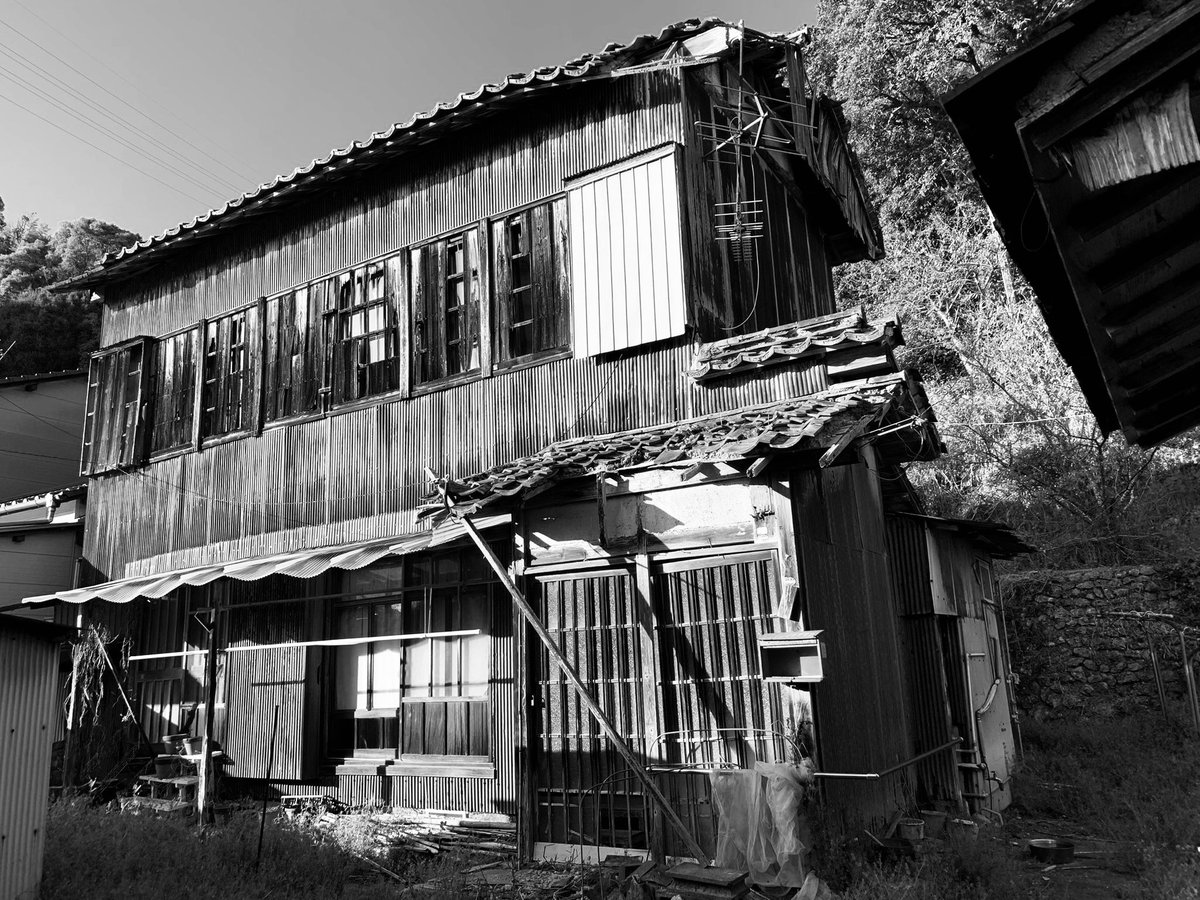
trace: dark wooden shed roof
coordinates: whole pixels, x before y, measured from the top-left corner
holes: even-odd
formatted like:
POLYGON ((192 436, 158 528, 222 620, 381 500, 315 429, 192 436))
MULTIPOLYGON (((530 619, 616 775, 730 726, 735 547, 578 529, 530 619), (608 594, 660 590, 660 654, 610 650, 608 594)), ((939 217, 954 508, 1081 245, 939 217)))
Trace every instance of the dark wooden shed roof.
POLYGON ((1195 81, 1200 51, 1200 0, 1123 0, 1077 4, 1029 47, 990 68, 944 99, 945 106, 970 154, 977 179, 1011 254, 1034 288, 1051 335, 1076 376, 1100 425, 1107 431, 1120 427, 1130 441, 1147 447, 1200 423, 1200 163, 1193 161, 1198 98, 1195 81), (1175 119, 1163 112, 1165 95, 1186 96, 1190 85, 1190 113, 1176 101, 1175 119), (1110 177, 1096 179, 1097 148, 1112 158, 1098 161, 1110 177))

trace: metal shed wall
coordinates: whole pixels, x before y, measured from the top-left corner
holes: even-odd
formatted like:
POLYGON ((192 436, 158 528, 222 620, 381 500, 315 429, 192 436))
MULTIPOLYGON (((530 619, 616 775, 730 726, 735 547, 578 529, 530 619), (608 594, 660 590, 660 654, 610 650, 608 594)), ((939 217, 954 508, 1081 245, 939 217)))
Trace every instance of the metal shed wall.
POLYGON ((10 900, 36 896, 42 876, 51 749, 56 727, 56 715, 58 643, 53 637, 40 635, 21 626, 0 620, 0 900, 10 900))

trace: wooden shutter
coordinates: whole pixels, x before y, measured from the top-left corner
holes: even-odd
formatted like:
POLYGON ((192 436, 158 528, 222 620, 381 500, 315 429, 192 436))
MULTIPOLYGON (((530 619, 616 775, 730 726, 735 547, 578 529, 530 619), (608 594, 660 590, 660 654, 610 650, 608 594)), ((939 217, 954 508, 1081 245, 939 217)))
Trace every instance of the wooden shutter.
POLYGON ((138 338, 133 341, 95 354, 89 363, 89 383, 83 440, 81 474, 90 475, 140 463, 145 457, 145 431, 144 398, 147 392, 148 369, 146 365, 148 338, 138 338))
POLYGON ((391 302, 392 325, 393 337, 391 348, 395 375, 395 387, 399 388, 404 397, 410 393, 409 336, 409 312, 410 304, 409 291, 408 264, 409 258, 407 253, 400 253, 385 260, 387 272, 387 292, 391 302))
POLYGON ((603 172, 568 187, 572 344, 577 357, 610 352, 684 334, 686 317, 676 155, 672 152, 607 173, 603 172))
POLYGON ((148 399, 149 409, 150 453, 163 452, 191 445, 193 439, 195 408, 196 363, 200 352, 200 329, 192 328, 178 334, 164 338, 154 343, 151 354, 150 390, 148 399))

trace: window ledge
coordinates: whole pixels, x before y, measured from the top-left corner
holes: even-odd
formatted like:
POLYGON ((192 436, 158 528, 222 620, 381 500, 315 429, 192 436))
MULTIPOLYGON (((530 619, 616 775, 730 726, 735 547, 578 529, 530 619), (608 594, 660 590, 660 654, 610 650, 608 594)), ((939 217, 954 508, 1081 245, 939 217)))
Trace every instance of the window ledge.
POLYGON ((475 368, 466 372, 413 386, 412 393, 414 397, 456 387, 476 381, 481 378, 480 368, 475 368))
POLYGON ((201 438, 199 450, 201 451, 227 443, 231 443, 251 436, 253 431, 245 428, 219 435, 205 436, 201 438))
POLYGON ((336 764, 331 767, 334 774, 339 776, 354 775, 382 775, 386 767, 384 761, 372 762, 363 760, 359 761, 336 764))
POLYGON ((573 357, 573 351, 570 347, 566 347, 521 357, 496 364, 493 368, 493 375, 498 375, 533 367, 573 357))

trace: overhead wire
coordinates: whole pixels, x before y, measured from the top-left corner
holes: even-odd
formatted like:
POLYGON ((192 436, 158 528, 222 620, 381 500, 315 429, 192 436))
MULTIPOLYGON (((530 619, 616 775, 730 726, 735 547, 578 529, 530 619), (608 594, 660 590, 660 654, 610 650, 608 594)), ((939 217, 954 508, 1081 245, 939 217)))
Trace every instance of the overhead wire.
POLYGON ((176 148, 169 146, 140 127, 83 92, 2 41, 0 41, 0 53, 15 61, 21 62, 33 68, 65 93, 69 93, 84 103, 87 107, 104 115, 128 128, 165 152, 173 155, 186 164, 208 176, 214 184, 221 185, 227 190, 238 190, 239 185, 188 158, 176 148))
MULTIPOLYGON (((0 76, 42 99, 69 116, 74 116, 89 124, 94 129, 108 138, 139 156, 144 160, 168 170, 193 186, 205 191, 212 191, 213 187, 200 181, 181 169, 151 153, 114 131, 106 125, 48 93, 36 85, 4 66, 0 65, 0 76)), ((4 54, 4 48, 0 44, 0 54, 4 54)))
POLYGON ((129 161, 90 141, 73 131, 22 104, 1 92, 0 98, 21 110, 48 124, 74 139, 179 194, 202 204, 208 201, 164 180, 129 161))
MULTIPOLYGON (((247 183, 253 183, 253 179, 223 160, 215 156, 154 118, 119 94, 109 90, 84 73, 80 72, 83 77, 139 115, 187 145, 247 183)), ((138 89, 139 86, 106 63, 102 58, 98 57, 20 0, 12 0, 15 4, 40 21, 47 27, 131 88, 138 89)), ((9 27, 64 65, 73 68, 50 50, 40 45, 10 25, 9 27)), ((184 121, 163 104, 155 104, 178 122, 184 121)), ((235 153, 210 140, 211 146, 233 157, 235 153)))
MULTIPOLYGON (((0 46, 23 61, 60 85, 66 85, 66 89, 84 98, 87 103, 102 110, 110 116, 170 153, 178 154, 181 160, 197 170, 205 173, 216 182, 226 185, 227 189, 238 190, 240 186, 190 158, 176 148, 170 147, 132 122, 92 98, 82 94, 75 88, 10 46, 0 42, 0 46)), ((141 112, 117 95, 34 39, 7 22, 0 21, 2 25, 103 92, 123 103, 163 130, 168 131, 161 123, 141 112)), ((186 139, 179 137, 184 143, 191 144, 186 139)), ((235 171, 238 178, 246 177, 235 171)))

